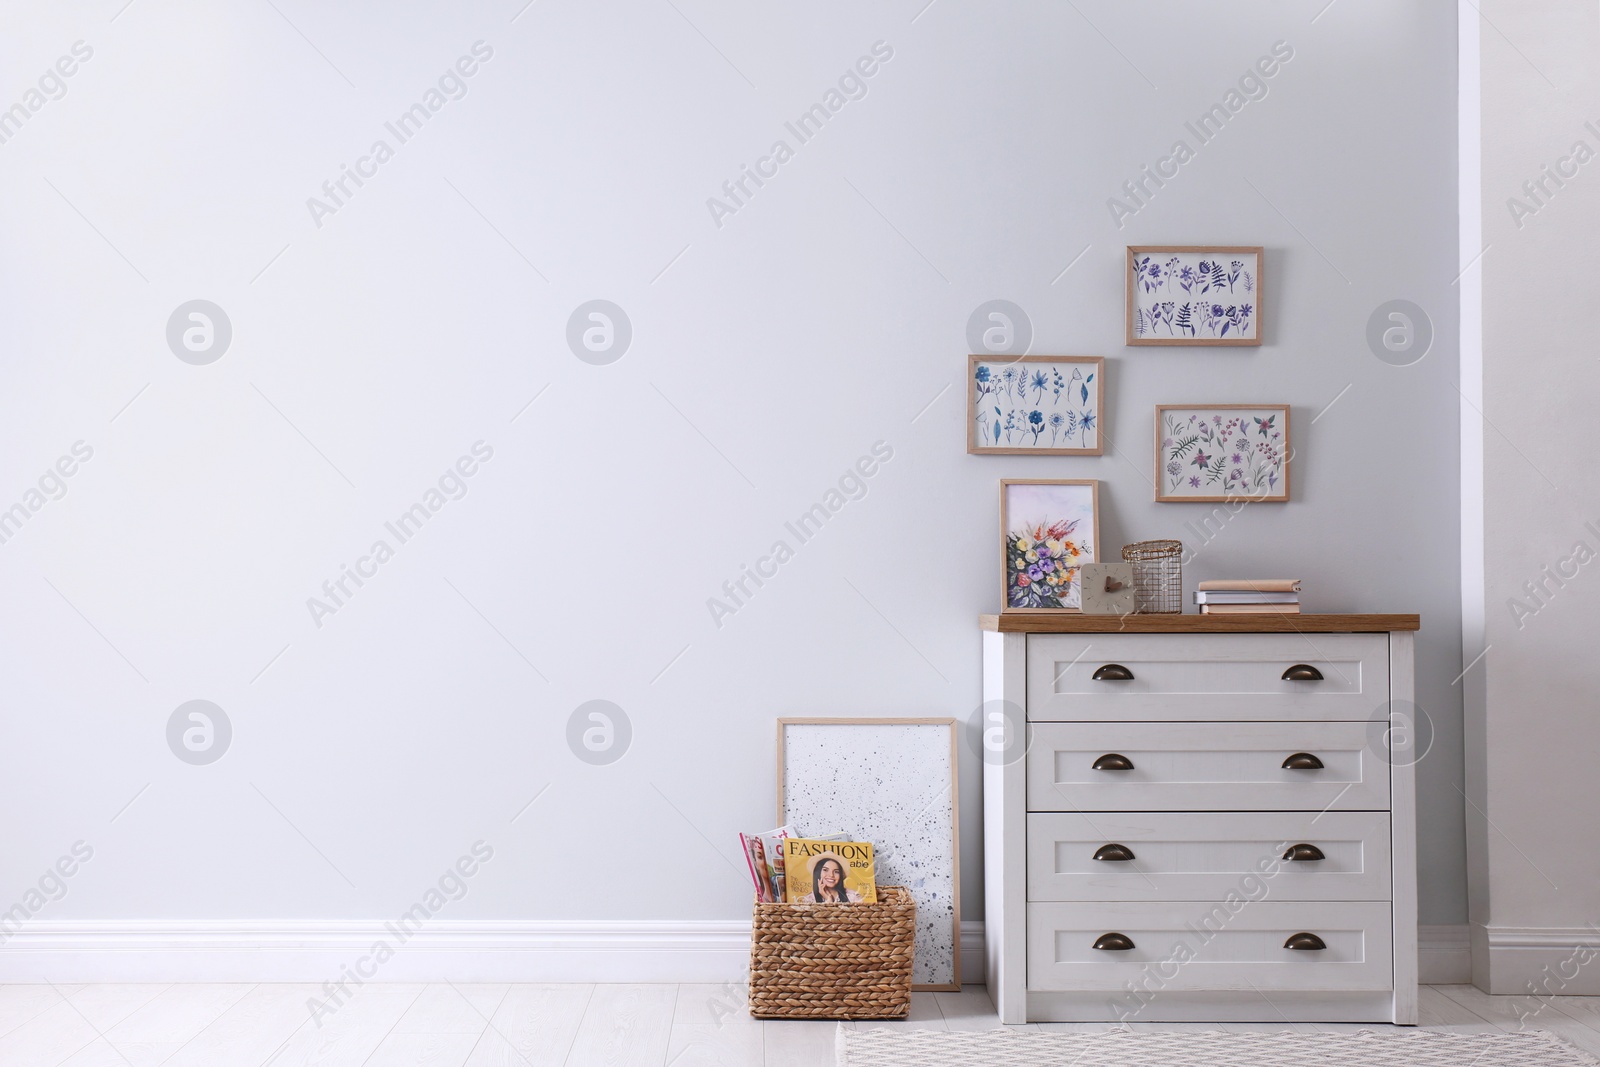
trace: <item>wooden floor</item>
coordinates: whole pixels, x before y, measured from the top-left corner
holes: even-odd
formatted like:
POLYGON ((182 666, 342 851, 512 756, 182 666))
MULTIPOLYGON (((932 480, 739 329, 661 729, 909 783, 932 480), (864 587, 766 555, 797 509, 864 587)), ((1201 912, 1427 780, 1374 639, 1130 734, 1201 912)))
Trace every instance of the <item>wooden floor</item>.
MULTIPOLYGON (((824 1067, 833 1063, 834 1022, 750 1020, 737 985, 375 985, 362 988, 320 1027, 311 1019, 306 1001, 322 992, 311 985, 0 985, 0 1063, 8 1067, 266 1067, 634 1067, 824 1067)), ((1429 1028, 1469 1032, 1526 1029, 1550 1029, 1600 1057, 1600 998, 1489 997, 1466 985, 1422 989, 1422 1024, 1429 1028)), ((972 986, 961 993, 915 993, 911 1018, 903 1023, 853 1025, 965 1030, 991 1029, 998 1024, 985 991, 972 986)), ((1169 1026, 1134 1022, 1132 1029, 1315 1030, 1389 1029, 1379 1026, 1238 1024, 1169 1026)), ((1037 1029, 1098 1030, 1108 1026, 1084 1024, 1038 1024, 1037 1029)))

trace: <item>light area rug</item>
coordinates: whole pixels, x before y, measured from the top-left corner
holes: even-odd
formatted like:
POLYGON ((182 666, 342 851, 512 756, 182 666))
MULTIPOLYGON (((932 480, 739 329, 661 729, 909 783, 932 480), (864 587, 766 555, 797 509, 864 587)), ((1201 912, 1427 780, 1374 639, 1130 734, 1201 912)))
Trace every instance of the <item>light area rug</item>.
POLYGON ((1476 1034, 1424 1031, 1394 1034, 1365 1031, 1318 1034, 1130 1031, 1095 1033, 1058 1033, 999 1030, 967 1033, 879 1030, 857 1031, 839 1027, 836 1042, 838 1067, 1596 1067, 1600 1062, 1548 1032, 1476 1034))

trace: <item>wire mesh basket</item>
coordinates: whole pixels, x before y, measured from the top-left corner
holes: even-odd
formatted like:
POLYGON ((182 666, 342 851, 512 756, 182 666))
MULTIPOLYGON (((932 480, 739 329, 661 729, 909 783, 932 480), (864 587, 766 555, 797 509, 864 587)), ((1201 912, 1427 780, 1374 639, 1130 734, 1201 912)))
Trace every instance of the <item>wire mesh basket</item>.
POLYGON ((1181 613, 1183 609, 1182 595, 1183 591, 1181 562, 1182 554, 1182 542, 1175 540, 1151 540, 1127 545, 1122 548, 1122 559, 1132 564, 1136 599, 1136 612, 1141 613, 1181 613))

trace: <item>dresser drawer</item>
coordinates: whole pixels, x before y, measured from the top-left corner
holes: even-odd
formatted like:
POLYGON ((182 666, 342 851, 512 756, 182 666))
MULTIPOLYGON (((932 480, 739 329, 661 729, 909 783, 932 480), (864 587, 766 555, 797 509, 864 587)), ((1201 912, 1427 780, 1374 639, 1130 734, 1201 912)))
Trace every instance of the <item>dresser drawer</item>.
POLYGON ((1128 982, 1159 994, 1161 990, 1298 991, 1384 990, 1393 987, 1391 909, 1386 902, 1284 902, 1264 900, 1231 907, 1224 903, 1031 903, 1027 905, 1027 985, 1030 991, 1122 990, 1128 982), (1134 947, 1120 951, 1094 948, 1096 941, 1109 933, 1122 934, 1134 947), (1312 934, 1326 947, 1316 950, 1285 948, 1285 942, 1299 934, 1312 934))
POLYGON ((1389 808, 1389 768, 1381 756, 1381 729, 1362 722, 1254 723, 1091 723, 1031 723, 1026 765, 1026 798, 1029 811, 1268 811, 1385 810, 1389 808), (1282 766, 1290 756, 1313 755, 1321 769, 1295 769, 1282 766), (1130 762, 1131 770, 1095 769, 1097 760, 1103 765, 1130 762))
POLYGON ((1382 711, 1389 701, 1388 636, 1383 634, 1037 634, 1027 637, 1027 718, 1037 721, 1228 720, 1366 720, 1382 711), (1311 667, 1321 680, 1287 680, 1282 676, 1292 667, 1311 667), (1133 677, 1119 680, 1110 676, 1126 673, 1133 677), (1101 670, 1114 664, 1125 671, 1101 670))
POLYGON ((1163 812, 1159 813, 1034 813, 1027 817, 1027 897, 1033 901, 1146 901, 1225 900, 1230 893, 1248 899, 1287 901, 1390 900, 1390 815, 1380 812, 1163 812), (1302 858, 1284 860, 1287 850, 1302 858))

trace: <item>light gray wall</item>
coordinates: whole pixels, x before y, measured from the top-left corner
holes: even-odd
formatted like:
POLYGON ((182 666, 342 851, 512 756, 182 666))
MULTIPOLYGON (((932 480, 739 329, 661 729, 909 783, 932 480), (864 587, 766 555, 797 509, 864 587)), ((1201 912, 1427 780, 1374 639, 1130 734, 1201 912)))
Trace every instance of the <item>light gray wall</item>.
MULTIPOLYGON (((0 149, 0 327, 9 386, 0 395, 0 504, 11 505, 80 439, 94 455, 0 550, 7 716, 3 905, 80 838, 95 854, 41 918, 391 916, 480 838, 496 850, 451 918, 739 918, 748 905, 734 834, 772 823, 774 718, 783 714, 972 715, 980 701, 977 614, 996 609, 996 481, 1005 476, 1101 478, 1102 544, 1176 535, 1199 549, 1185 576, 1301 575, 1311 611, 1421 611, 1420 700, 1438 734, 1420 773, 1423 921, 1464 918, 1459 657, 1453 11, 1373 0, 1298 3, 756 6, 684 2, 389 5, 110 3, 8 7, 0 49, 7 105, 81 39, 94 54, 0 149), (997 297, 1025 308, 1037 352, 1106 355, 1109 451, 1100 459, 1000 459, 963 454, 967 318, 997 297), (1151 418, 1157 402, 1291 402, 1297 453, 1292 504, 1251 506, 1203 544, 1190 527, 1208 508, 1151 503, 1151 418), (1255 350, 1134 350, 1122 346, 1122 250, 1129 243, 1261 243, 1268 249, 1267 343, 1255 350), (1368 316, 1395 297, 1422 306, 1437 333, 1422 362, 1397 368, 1368 350, 1368 316), (168 750, 167 719, 194 698, 219 704, 235 734, 220 762, 191 767, 168 750), (164 334, 174 308, 203 297, 226 310, 232 346, 207 367, 176 359, 164 334), (565 341, 569 315, 592 298, 625 308, 633 341, 618 363, 581 363, 565 341), (568 716, 594 698, 625 708, 633 738, 622 760, 595 767, 568 749, 568 716), (893 456, 808 544, 784 530, 880 440, 893 456), (409 544, 384 530, 480 440, 494 453, 409 544), (494 53, 406 145, 384 129, 480 40, 494 53), (1186 131, 1279 41, 1294 54, 1208 145, 1186 131), (783 125, 817 103, 878 42, 893 55, 807 144, 783 125), (318 628, 306 602, 382 537, 397 553, 318 628), (1119 229, 1107 202, 1182 138, 1196 155, 1119 229), (782 538, 795 555, 719 628, 706 603, 782 538), (382 137, 397 151, 334 213, 314 220, 307 200, 382 137), (707 201, 783 138, 795 154, 732 215, 716 219, 707 201), (678 857, 658 875, 648 842, 678 857)), ((964 911, 981 916, 977 763, 963 763, 964 911)))
POLYGON ((1594 108, 1600 29, 1591 3, 1498 2, 1485 5, 1477 42, 1481 89, 1481 293, 1482 340, 1479 499, 1467 520, 1482 526, 1482 555, 1467 562, 1482 573, 1483 664, 1471 673, 1475 686, 1472 774, 1473 905, 1476 981, 1496 992, 1523 992, 1531 979, 1549 992, 1598 993, 1600 976, 1565 963, 1577 942, 1593 943, 1600 861, 1590 846, 1600 786, 1591 764, 1600 738, 1600 704, 1594 685, 1594 646, 1600 618, 1600 487, 1583 433, 1600 380, 1589 324, 1600 280, 1591 245, 1600 223, 1600 110, 1594 108), (1547 964, 1555 986, 1543 986, 1547 964))

